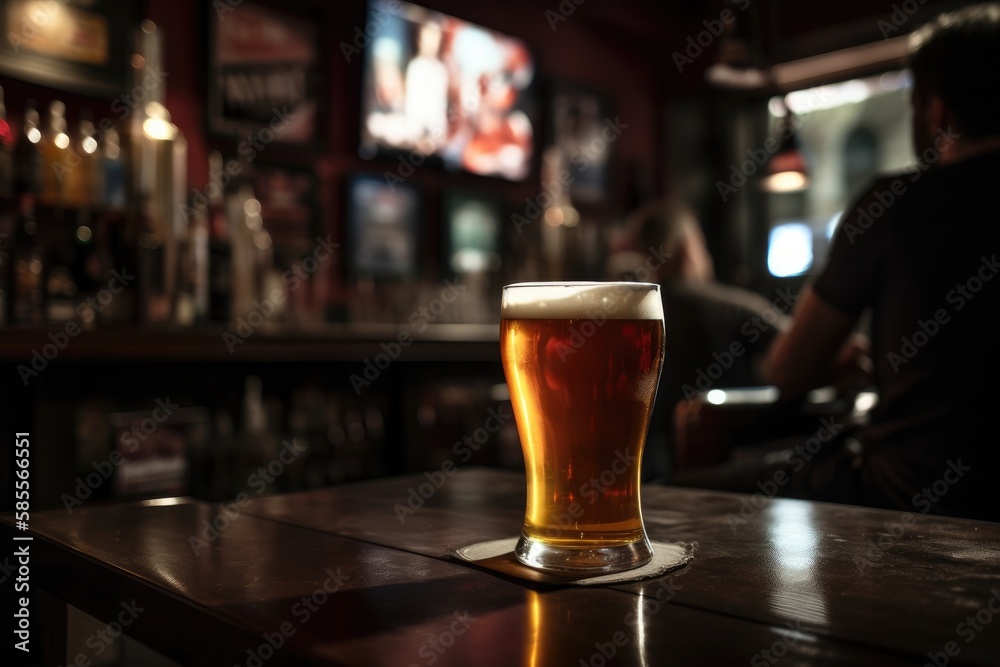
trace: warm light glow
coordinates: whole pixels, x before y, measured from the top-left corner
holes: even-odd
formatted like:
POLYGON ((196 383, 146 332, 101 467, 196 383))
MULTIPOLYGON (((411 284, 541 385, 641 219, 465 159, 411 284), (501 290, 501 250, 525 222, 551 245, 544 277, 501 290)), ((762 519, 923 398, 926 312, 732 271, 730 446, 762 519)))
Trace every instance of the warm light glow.
POLYGON ((563 226, 573 228, 579 223, 580 217, 578 212, 573 206, 557 206, 546 209, 543 217, 546 223, 554 227, 563 226))
POLYGON ((738 68, 724 63, 716 63, 706 69, 705 74, 706 80, 712 85, 737 89, 745 89, 750 90, 759 88, 767 83, 767 76, 765 72, 756 68, 738 68))
POLYGON ((98 142, 92 137, 85 137, 81 143, 82 148, 87 154, 91 154, 95 153, 98 147, 98 142))
POLYGON ((247 227, 253 231, 257 231, 263 228, 263 221, 261 215, 249 215, 245 217, 245 223, 247 227))
POLYGON ((146 136, 151 139, 164 141, 174 139, 177 131, 176 126, 161 119, 155 118, 147 118, 143 123, 143 131, 146 136))
POLYGON ((796 171, 780 172, 767 176, 762 180, 761 185, 766 191, 778 193, 794 192, 804 190, 808 185, 808 178, 804 173, 796 171))
POLYGON ((146 34, 151 34, 156 31, 156 26, 154 22, 148 19, 147 19, 142 22, 141 27, 142 31, 146 34))
POLYGON ((255 232, 253 236, 254 242, 258 249, 265 250, 271 247, 272 241, 268 232, 262 229, 255 232))
POLYGON ((92 238, 92 232, 91 228, 85 225, 82 225, 77 228, 76 233, 76 237, 81 243, 85 243, 89 242, 92 238))
POLYGON ((552 226, 557 227, 562 225, 564 221, 562 208, 560 207, 547 208, 544 214, 544 219, 546 223, 552 226))
POLYGON ((166 107, 160 103, 156 102, 149 102, 145 107, 145 111, 147 118, 143 123, 143 131, 145 135, 151 139, 158 140, 171 140, 176 138, 178 132, 177 127, 170 122, 170 114, 166 107))
POLYGON ((142 55, 138 54, 133 54, 130 61, 131 65, 134 69, 141 69, 145 64, 145 59, 142 55))
POLYGON ((35 127, 31 127, 27 132, 27 137, 30 142, 34 143, 38 143, 41 138, 41 132, 35 127))
POLYGON ((572 228, 576 226, 580 220, 579 212, 574 208, 570 206, 566 206, 562 207, 564 218, 564 226, 572 228))
POLYGON ((252 198, 247 200, 244 204, 244 211, 247 216, 259 216, 261 212, 262 208, 260 202, 256 198, 252 198))
POLYGON ((54 138, 53 142, 58 148, 63 149, 67 148, 69 146, 70 140, 68 135, 64 133, 60 132, 54 138))
POLYGON ((726 392, 718 389, 713 389, 708 392, 706 398, 708 402, 714 405, 723 405, 726 401, 726 392))
POLYGON ((864 415, 871 411, 879 403, 879 393, 872 391, 862 391, 856 396, 853 408, 855 415, 864 415))

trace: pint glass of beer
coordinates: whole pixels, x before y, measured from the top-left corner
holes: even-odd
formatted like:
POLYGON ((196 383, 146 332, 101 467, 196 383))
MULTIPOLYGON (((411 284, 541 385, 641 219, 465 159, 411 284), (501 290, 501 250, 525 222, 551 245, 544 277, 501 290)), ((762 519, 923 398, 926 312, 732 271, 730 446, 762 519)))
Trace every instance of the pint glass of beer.
POLYGON ((644 530, 640 507, 640 464, 663 359, 664 321, 658 284, 623 282, 514 283, 503 288, 500 335, 502 361, 525 460, 527 483, 525 522, 514 554, 524 564, 541 569, 577 572, 612 572, 641 566, 652 558, 652 550, 644 530))

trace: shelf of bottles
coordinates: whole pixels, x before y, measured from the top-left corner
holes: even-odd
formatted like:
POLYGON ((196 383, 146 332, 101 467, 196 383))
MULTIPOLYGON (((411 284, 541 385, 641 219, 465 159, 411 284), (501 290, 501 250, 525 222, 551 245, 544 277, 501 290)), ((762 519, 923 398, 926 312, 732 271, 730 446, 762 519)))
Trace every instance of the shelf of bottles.
POLYGON ((121 119, 102 118, 98 123, 86 108, 71 119, 63 102, 55 98, 42 107, 34 99, 4 100, 0 89, 0 261, 0 323, 9 326, 35 327, 67 324, 82 328, 191 320, 197 316, 185 291, 193 289, 180 270, 189 260, 193 225, 180 208, 186 188, 186 142, 163 105, 163 81, 150 87, 147 72, 159 66, 159 39, 154 25, 146 20, 137 36, 137 47, 131 61, 134 80, 144 85, 147 99, 130 105, 121 119), (21 111, 18 126, 7 119, 15 106, 21 111))
MULTIPOLYGON (((133 89, 144 93, 98 122, 87 109, 70 118, 65 104, 56 98, 41 105, 33 99, 4 99, 0 88, 0 326, 33 328, 69 326, 80 330, 135 327, 146 329, 230 325, 254 312, 254 304, 267 302, 267 296, 287 287, 261 216, 261 204, 250 182, 236 182, 225 188, 215 181, 197 189, 189 183, 187 141, 165 107, 165 78, 155 74, 161 71, 162 36, 151 21, 142 22, 131 59, 133 89)), ((321 320, 317 298, 307 289, 281 299, 267 324, 307 323, 321 320)), ((215 150, 209 157, 209 175, 223 173, 222 155, 215 150)))

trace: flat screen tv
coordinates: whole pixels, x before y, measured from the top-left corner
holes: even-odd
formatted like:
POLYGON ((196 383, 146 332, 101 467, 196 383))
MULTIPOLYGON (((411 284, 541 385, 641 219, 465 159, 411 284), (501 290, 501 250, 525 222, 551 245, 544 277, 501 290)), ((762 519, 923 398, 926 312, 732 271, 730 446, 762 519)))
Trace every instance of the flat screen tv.
POLYGON ((389 186, 382 175, 357 174, 348 180, 347 234, 350 250, 349 269, 355 277, 394 278, 413 278, 418 274, 420 203, 420 193, 416 187, 407 185, 389 186))
POLYGON ((530 175, 535 141, 531 107, 535 60, 522 40, 406 2, 369 2, 367 26, 372 26, 372 37, 366 51, 362 94, 360 155, 366 158, 398 154, 415 169, 430 161, 450 169, 520 181, 530 175))
POLYGON ((487 273, 499 269, 501 262, 501 232, 503 225, 504 212, 500 200, 489 195, 461 190, 450 190, 444 194, 444 229, 443 236, 446 272, 453 274, 487 273))

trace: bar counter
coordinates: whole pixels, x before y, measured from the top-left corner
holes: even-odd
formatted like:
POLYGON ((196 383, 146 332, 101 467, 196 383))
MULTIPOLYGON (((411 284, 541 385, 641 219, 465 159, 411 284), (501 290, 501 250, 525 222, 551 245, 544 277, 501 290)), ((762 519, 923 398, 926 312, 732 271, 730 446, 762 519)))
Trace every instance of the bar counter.
POLYGON ((839 505, 647 485, 643 490, 643 514, 651 540, 695 543, 693 561, 660 579, 602 587, 534 585, 454 559, 449 551, 474 542, 517 536, 522 518, 525 491, 523 475, 484 468, 465 468, 451 475, 438 471, 286 495, 239 495, 231 503, 209 504, 184 498, 97 505, 33 514, 28 532, 15 531, 13 515, 3 515, 2 534, 31 537, 32 582, 46 592, 47 664, 60 664, 89 649, 59 643, 60 604, 69 603, 107 623, 132 613, 124 632, 183 665, 490 665, 843 664, 899 665, 924 663, 994 665, 1000 661, 1000 622, 991 622, 1000 608, 1000 524, 839 505))

